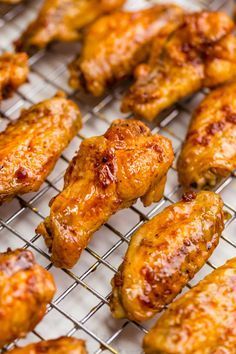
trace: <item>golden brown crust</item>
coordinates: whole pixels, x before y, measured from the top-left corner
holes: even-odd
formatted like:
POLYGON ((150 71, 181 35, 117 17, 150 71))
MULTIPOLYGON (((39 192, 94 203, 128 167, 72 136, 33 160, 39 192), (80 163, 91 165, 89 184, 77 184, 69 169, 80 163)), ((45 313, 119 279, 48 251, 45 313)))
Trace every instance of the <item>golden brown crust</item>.
POLYGON ((69 67, 71 73, 70 84, 75 89, 84 89, 96 96, 102 95, 108 86, 132 74, 136 65, 145 60, 150 51, 150 42, 156 35, 160 38, 165 37, 175 29, 182 19, 183 10, 177 6, 173 5, 157 5, 150 8, 133 12, 127 12, 121 11, 101 18, 91 25, 85 35, 84 42, 81 55, 72 62, 69 67))
POLYGON ((75 339, 77 338, 66 337, 62 337, 60 338, 52 340, 44 341, 28 345, 25 347, 19 348, 15 348, 8 353, 13 354, 87 354, 87 353, 84 340, 75 339))
POLYGON ((5 131, 0 134, 0 204, 5 201, 12 198, 16 195, 38 190, 39 188, 53 168, 61 153, 76 134, 81 125, 81 118, 79 110, 75 103, 59 95, 47 100, 33 106, 29 109, 23 111, 20 118, 15 122, 9 124, 5 131))
POLYGON ((17 40, 15 44, 17 51, 31 51, 31 49, 41 49, 46 47, 50 43, 56 41, 61 41, 65 42, 78 40, 81 36, 81 29, 103 14, 111 12, 121 7, 125 1, 125 0, 65 0, 45 0, 41 9, 36 19, 28 27, 21 36, 19 40, 17 40))
POLYGON ((236 83, 232 83, 221 87, 213 91, 204 99, 196 111, 194 115, 184 144, 177 165, 180 183, 186 188, 192 187, 199 188, 212 187, 224 177, 227 177, 236 167, 236 83))
POLYGON ((28 62, 28 58, 27 54, 23 53, 14 54, 6 52, 0 56, 0 101, 4 98, 8 98, 18 87, 27 81, 29 71, 28 62))
POLYGON ((137 68, 136 73, 136 81, 125 96, 122 105, 122 111, 126 112, 130 111, 149 120, 153 120, 162 110, 168 107, 172 104, 204 87, 212 87, 232 79, 236 74, 236 38, 230 34, 235 26, 233 22, 225 13, 201 11, 203 12, 186 15, 184 22, 179 28, 168 40, 164 42, 162 50, 160 50, 160 44, 154 42, 152 53, 149 63, 137 68))
POLYGON ((164 137, 159 135, 152 136, 151 132, 142 122, 134 120, 115 120, 104 135, 87 139, 82 142, 79 151, 70 164, 65 177, 64 189, 51 203, 51 214, 36 230, 44 236, 47 244, 52 252, 52 260, 57 267, 71 268, 78 260, 82 251, 87 245, 94 232, 104 224, 112 214, 123 208, 127 208, 140 198, 146 206, 155 201, 160 200, 163 194, 167 172, 173 161, 173 151, 170 141, 164 137))
POLYGON ((159 214, 142 226, 133 236, 123 263, 112 281, 113 290, 110 305, 112 313, 115 318, 127 318, 137 321, 146 321, 160 311, 173 300, 188 282, 199 270, 210 256, 217 245, 224 226, 223 209, 223 203, 220 197, 212 192, 202 192, 197 195, 191 191, 183 195, 183 200, 166 208, 159 214))
POLYGON ((27 250, 19 249, 14 251, 10 251, 0 254, 0 329, 0 348, 18 338, 22 338, 29 332, 33 330, 43 317, 46 311, 46 306, 53 298, 55 291, 55 285, 52 277, 50 273, 40 266, 36 264, 33 254, 27 250))
POLYGON ((203 280, 199 284, 175 301, 161 317, 156 324, 144 338, 144 350, 146 354, 235 354, 236 342, 236 300, 236 258, 232 258, 223 266, 214 271, 203 280))

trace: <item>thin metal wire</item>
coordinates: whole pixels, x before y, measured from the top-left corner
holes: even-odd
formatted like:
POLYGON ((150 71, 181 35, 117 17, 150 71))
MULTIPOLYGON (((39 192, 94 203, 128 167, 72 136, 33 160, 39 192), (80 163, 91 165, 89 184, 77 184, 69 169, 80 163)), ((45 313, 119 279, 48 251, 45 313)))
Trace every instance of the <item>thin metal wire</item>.
MULTIPOLYGON (((47 314, 55 310, 68 320, 71 321, 72 327, 65 335, 72 336, 79 330, 83 331, 100 344, 100 348, 95 351, 98 354, 104 350, 108 350, 112 353, 118 353, 113 344, 123 333, 130 324, 143 333, 147 332, 146 328, 137 323, 129 321, 125 321, 119 328, 107 338, 103 339, 99 336, 87 326, 88 321, 92 319, 99 311, 104 306, 108 306, 110 294, 104 295, 100 294, 97 290, 86 282, 87 278, 102 265, 114 273, 118 270, 109 259, 119 247, 124 244, 128 243, 134 232, 161 209, 165 203, 174 203, 176 195, 180 190, 180 186, 176 184, 172 191, 164 196, 163 200, 156 205, 146 214, 140 211, 138 207, 134 206, 130 208, 133 213, 138 216, 140 220, 127 232, 124 234, 108 222, 105 227, 117 237, 117 240, 102 256, 88 246, 85 251, 95 260, 91 266, 82 274, 78 276, 74 272, 67 270, 61 271, 73 280, 70 286, 57 297, 48 307, 47 314), (100 301, 86 314, 79 320, 63 309, 62 302, 78 287, 82 287, 100 301)), ((22 214, 28 210, 43 220, 44 216, 35 206, 38 201, 45 196, 47 192, 53 190, 57 193, 61 190, 57 186, 59 182, 63 179, 63 171, 57 177, 51 180, 47 179, 43 188, 27 201, 21 197, 17 197, 20 207, 6 219, 0 218, 0 231, 7 230, 24 243, 24 248, 30 247, 45 258, 49 263, 46 268, 49 269, 53 266, 47 253, 36 244, 40 236, 34 233, 30 241, 17 229, 12 226, 15 221, 19 220, 22 214)), ((108 127, 111 122, 102 110, 111 103, 120 101, 122 89, 118 88, 95 104, 92 108, 88 110, 83 119, 84 125, 90 122, 90 119, 96 119, 108 127)), ((180 145, 183 139, 181 139, 167 126, 183 111, 189 115, 193 112, 187 108, 184 104, 178 104, 161 117, 160 122, 158 127, 153 124, 151 128, 153 132, 161 131, 171 136, 180 145)), ((30 59, 31 72, 33 72, 45 82, 45 84, 57 90, 63 88, 55 81, 64 73, 66 69, 65 65, 58 69, 53 80, 35 69, 35 65, 47 54, 44 50, 33 55, 30 59)), ((33 4, 28 2, 12 7, 3 5, 0 9, 0 28, 7 26, 10 22, 19 32, 20 30, 17 24, 12 22, 26 7, 33 4)), ((34 104, 32 98, 38 95, 46 87, 38 88, 29 96, 21 91, 17 92, 19 99, 29 104, 34 104)), ((199 0, 197 3, 205 7, 213 6, 216 9, 223 6, 228 0, 199 0)), ((10 113, 19 108, 20 102, 16 102, 7 112, 0 110, 4 120, 11 120, 10 113)), ((235 177, 232 175, 215 188, 216 193, 221 192, 235 177)), ((236 218, 236 210, 230 205, 225 202, 225 206, 231 214, 231 219, 227 222, 227 226, 231 224, 236 218)), ((76 91, 68 96, 81 106, 84 105, 76 91)), ((236 243, 224 234, 221 238, 229 245, 236 248, 236 243)), ((33 331, 34 335, 41 340, 45 339, 37 331, 33 331)), ((63 153, 61 160, 68 164, 69 160, 63 153)), ((215 269, 216 265, 209 261, 207 261, 208 266, 215 269)), ((78 138, 83 140, 86 136, 79 132, 78 138)), ((175 149, 175 153, 178 154, 180 147, 175 149)), ((14 343, 7 347, 9 348, 13 347, 14 343)), ((171 171, 175 172, 174 166, 171 171)), ((192 287, 189 283, 187 287, 192 287)), ((103 322, 102 326, 106 326, 103 322)))

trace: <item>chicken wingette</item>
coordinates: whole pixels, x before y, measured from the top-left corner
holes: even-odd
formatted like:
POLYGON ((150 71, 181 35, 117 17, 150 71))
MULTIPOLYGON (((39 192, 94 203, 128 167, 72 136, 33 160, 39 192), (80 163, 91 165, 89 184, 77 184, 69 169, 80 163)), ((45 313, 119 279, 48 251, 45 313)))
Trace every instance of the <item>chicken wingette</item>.
POLYGON ((140 197, 144 205, 148 205, 161 199, 163 195, 167 172, 173 161, 173 152, 171 142, 165 137, 158 135, 152 135, 149 129, 142 122, 134 120, 115 120, 103 136, 90 138, 83 141, 77 154, 73 159, 69 166, 65 176, 64 190, 55 198, 51 202, 51 212, 49 217, 39 225, 37 232, 43 235, 48 246, 52 253, 52 261, 57 267, 72 268, 78 260, 82 251, 87 245, 94 232, 100 228, 109 218, 113 214, 119 210, 130 206, 140 197))
POLYGON ((124 98, 121 109, 124 113, 130 111, 148 120, 152 120, 164 109, 181 99, 195 92, 204 87, 213 87, 231 79, 236 76, 236 38, 231 33, 234 28, 234 23, 226 14, 218 12, 208 12, 205 11, 186 15, 184 22, 163 44, 162 50, 160 50, 159 40, 157 37, 157 43, 154 41, 149 63, 137 67, 136 72, 136 80, 124 98))
POLYGON ((23 110, 20 117, 17 121, 11 123, 7 126, 6 130, 0 133, 0 204, 7 200, 11 199, 18 194, 23 194, 28 192, 37 191, 52 170, 61 153, 76 134, 81 126, 81 119, 80 112, 76 104, 65 98, 61 93, 56 96, 33 106, 27 110, 23 110))
POLYGON ((133 12, 120 11, 103 17, 99 19, 90 27, 85 35, 84 42, 81 55, 70 64, 69 68, 71 73, 70 84, 73 88, 78 89, 82 88, 96 96, 102 95, 108 86, 126 77, 131 75, 136 65, 145 60, 151 48, 150 44, 154 36, 159 38, 160 42, 178 26, 183 16, 183 10, 177 6, 173 5, 157 5, 150 8, 133 12))
POLYGON ((182 201, 165 208, 162 212, 146 223, 134 234, 123 262, 112 281, 113 290, 110 302, 110 307, 114 318, 128 318, 139 322, 148 320, 161 310, 174 299, 205 263, 212 253, 219 242, 219 238, 224 228, 223 203, 219 195, 212 192, 201 192, 197 195, 191 191, 183 195, 182 201))
POLYGON ((170 305, 166 312, 160 318, 156 324, 144 338, 144 350, 146 354, 235 354, 236 346, 236 258, 233 258, 224 265, 215 270, 196 286, 170 305))
POLYGON ((20 85, 24 84, 27 80, 29 71, 28 62, 28 58, 27 54, 23 53, 14 54, 6 52, 0 56, 0 101, 5 98, 8 98, 20 85))
POLYGON ((35 262, 35 258, 29 250, 19 249, 14 251, 9 250, 5 253, 0 253, 0 329, 0 348, 18 338, 24 337, 28 332, 32 331, 41 320, 45 314, 47 305, 53 298, 55 291, 55 285, 51 274, 46 270, 35 262))
POLYGON ((18 51, 30 51, 33 49, 41 49, 46 47, 50 42, 59 41, 65 42, 78 40, 81 36, 81 29, 85 26, 94 21, 98 17, 102 15, 113 11, 121 7, 126 0, 45 0, 41 9, 37 17, 28 27, 15 44, 18 51))
POLYGON ((10 351, 9 350, 9 354, 87 354, 87 353, 84 340, 75 339, 77 338, 66 337, 62 337, 60 338, 52 340, 44 341, 28 345, 25 347, 16 348, 10 351))
POLYGON ((197 188, 213 187, 223 178, 228 176, 236 167, 236 83, 231 83, 215 90, 208 95, 199 106, 194 115, 184 144, 177 165, 180 183, 186 188, 192 187, 197 188))

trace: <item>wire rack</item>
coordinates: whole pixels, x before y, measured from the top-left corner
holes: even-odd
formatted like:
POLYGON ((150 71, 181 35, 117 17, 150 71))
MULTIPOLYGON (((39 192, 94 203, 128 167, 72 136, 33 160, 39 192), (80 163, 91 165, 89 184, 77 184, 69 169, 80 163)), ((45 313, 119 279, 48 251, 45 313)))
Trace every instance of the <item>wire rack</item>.
MULTIPOLYGON (((38 262, 54 274, 58 290, 55 298, 48 308, 47 314, 37 328, 23 340, 16 342, 20 345, 40 340, 54 338, 64 335, 86 339, 89 353, 141 353, 141 342, 144 334, 154 321, 150 321, 142 325, 125 320, 113 320, 109 312, 108 301, 111 289, 110 281, 122 260, 131 236, 141 225, 168 205, 178 200, 182 192, 177 180, 175 164, 170 170, 164 198, 159 202, 145 209, 139 201, 132 208, 121 211, 111 218, 96 234, 84 252, 78 264, 71 271, 57 269, 50 263, 50 256, 42 238, 33 231, 39 223, 49 212, 48 201, 63 188, 63 176, 69 162, 82 140, 87 137, 102 134, 114 119, 129 116, 120 114, 119 108, 125 85, 115 88, 107 95, 98 100, 71 90, 67 84, 68 78, 67 65, 80 49, 79 43, 52 45, 49 50, 36 53, 30 59, 31 72, 29 82, 20 88, 15 95, 1 104, 0 130, 4 129, 7 124, 18 117, 21 109, 54 95, 57 90, 64 90, 79 106, 83 115, 83 128, 64 152, 51 175, 47 179, 39 191, 17 198, 0 208, 0 250, 4 251, 9 247, 14 248, 21 247, 32 249, 38 262)), ((192 286, 213 269, 221 265, 229 258, 235 256, 236 240, 236 180, 233 174, 214 189, 221 194, 224 200, 225 208, 229 216, 220 244, 208 262, 188 285, 186 289, 192 286)), ((207 92, 203 91, 189 99, 176 105, 159 116, 157 121, 149 125, 153 132, 159 132, 172 140, 176 156, 177 156, 184 138, 192 112, 207 92)), ((42 1, 32 0, 13 7, 0 5, 0 51, 12 50, 12 43, 27 24, 35 15, 42 1)), ((226 0, 205 1, 191 1, 191 8, 207 7, 215 10, 224 8, 231 12, 233 3, 226 0)), ((128 7, 133 9, 150 4, 150 1, 129 0, 128 7)))

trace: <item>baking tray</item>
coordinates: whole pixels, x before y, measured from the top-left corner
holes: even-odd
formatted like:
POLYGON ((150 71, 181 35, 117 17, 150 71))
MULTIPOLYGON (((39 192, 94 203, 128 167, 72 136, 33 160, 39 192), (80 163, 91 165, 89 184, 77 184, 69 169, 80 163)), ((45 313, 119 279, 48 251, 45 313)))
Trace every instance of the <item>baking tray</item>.
MULTIPOLYGON (((83 115, 83 128, 64 152, 51 174, 38 192, 19 197, 0 207, 0 250, 4 251, 9 247, 13 248, 22 247, 32 250, 38 262, 53 273, 57 286, 57 293, 44 318, 34 331, 28 335, 26 339, 17 341, 17 344, 22 345, 40 340, 53 338, 63 335, 73 336, 86 339, 89 353, 122 353, 137 354, 142 353, 141 344, 143 335, 157 319, 150 321, 141 325, 125 320, 115 320, 111 317, 107 301, 111 290, 110 281, 122 260, 131 236, 141 225, 168 205, 178 200, 183 192, 178 184, 175 163, 169 172, 164 198, 159 202, 145 209, 139 201, 131 209, 122 210, 110 219, 95 235, 76 266, 70 271, 57 269, 51 264, 49 254, 42 238, 35 233, 35 228, 49 212, 48 201, 63 188, 63 176, 69 162, 83 139, 91 136, 103 134, 114 119, 129 116, 121 114, 119 110, 120 102, 126 85, 116 87, 99 100, 71 90, 67 83, 68 79, 67 65, 81 48, 79 43, 70 44, 53 44, 49 50, 36 53, 30 58, 31 71, 28 83, 22 86, 13 97, 1 103, 0 130, 4 129, 8 122, 17 118, 21 109, 52 96, 59 90, 64 90, 79 106, 83 115)), ((236 255, 236 178, 232 175, 214 189, 222 195, 229 217, 218 247, 208 262, 189 284, 190 287, 195 284, 203 277, 228 259, 236 255)), ((208 91, 202 91, 189 99, 179 103, 159 116, 157 120, 149 125, 153 132, 159 132, 171 139, 177 156, 186 132, 192 112, 208 91)), ((17 6, 0 6, 0 51, 12 50, 12 43, 34 17, 42 1, 30 0, 17 6)), ((225 10, 230 14, 233 10, 233 1, 222 0, 196 1, 180 1, 176 2, 194 10, 204 8, 225 10)), ((126 8, 136 9, 150 5, 151 1, 129 0, 126 8)))

